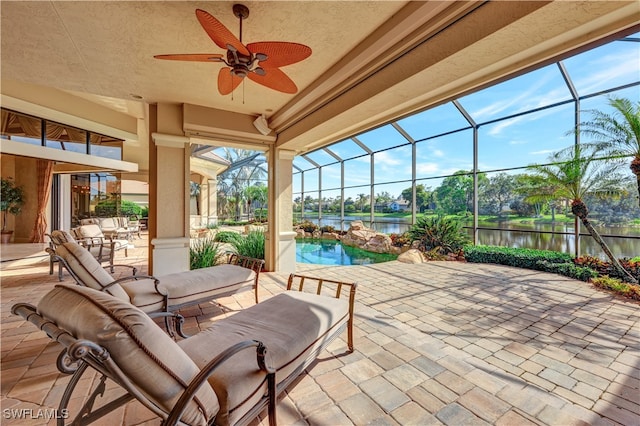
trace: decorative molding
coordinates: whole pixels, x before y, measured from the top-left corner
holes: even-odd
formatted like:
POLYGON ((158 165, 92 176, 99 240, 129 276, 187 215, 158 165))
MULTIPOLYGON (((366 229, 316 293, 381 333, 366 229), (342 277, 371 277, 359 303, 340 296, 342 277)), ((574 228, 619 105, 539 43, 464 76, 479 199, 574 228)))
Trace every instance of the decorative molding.
POLYGON ((158 133, 152 133, 152 138, 156 146, 160 146, 174 148, 183 148, 190 143, 190 139, 187 137, 178 135, 174 135, 158 133))

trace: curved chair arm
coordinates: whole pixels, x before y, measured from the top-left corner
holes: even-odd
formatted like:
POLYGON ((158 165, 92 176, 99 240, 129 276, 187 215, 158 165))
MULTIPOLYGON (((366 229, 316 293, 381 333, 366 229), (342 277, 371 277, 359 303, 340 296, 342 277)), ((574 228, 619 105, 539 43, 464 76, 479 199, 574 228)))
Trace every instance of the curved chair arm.
POLYGON ((133 276, 124 277, 116 280, 102 287, 102 289, 105 290, 114 285, 130 281, 136 281, 140 279, 150 279, 154 280, 154 286, 157 293, 163 296, 168 296, 168 293, 163 293, 159 288, 160 281, 156 277, 148 275, 131 275, 133 276))
POLYGON ((132 275, 130 276, 136 276, 138 270, 135 266, 123 264, 113 264, 102 268, 106 270, 109 269, 116 267, 122 267, 131 268, 132 270, 132 275))
POLYGON ((175 341, 175 333, 177 333, 181 338, 185 339, 191 336, 184 333, 183 329, 184 321, 184 316, 180 314, 167 311, 162 311, 158 312, 147 313, 148 316, 153 319, 158 318, 164 318, 165 326, 167 332, 175 341), (170 325, 173 324, 173 327, 170 325))
MULTIPOLYGON (((261 370, 267 372, 268 382, 268 392, 270 400, 273 399, 274 404, 273 408, 275 411, 275 377, 276 369, 266 365, 265 358, 267 349, 262 342, 255 340, 247 340, 236 344, 228 348, 213 359, 204 367, 200 371, 191 381, 169 414, 164 425, 174 425, 178 424, 187 404, 194 396, 197 391, 207 380, 219 366, 234 355, 247 348, 256 347, 257 363, 261 370)), ((275 420, 275 416, 271 418, 271 405, 269 411, 270 424, 275 420)))

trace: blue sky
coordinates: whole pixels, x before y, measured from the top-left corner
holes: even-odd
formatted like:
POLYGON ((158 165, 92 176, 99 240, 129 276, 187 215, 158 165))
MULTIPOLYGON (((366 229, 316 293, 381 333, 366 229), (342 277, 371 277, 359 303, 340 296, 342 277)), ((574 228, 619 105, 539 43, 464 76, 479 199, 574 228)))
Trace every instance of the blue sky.
MULTIPOLYGON (((488 172, 546 162, 549 154, 573 143, 573 135, 567 135, 574 125, 574 103, 561 106, 480 126, 479 131, 479 170, 488 172)), ((571 94, 557 65, 551 65, 458 99, 459 103, 478 124, 571 99, 571 94)), ((617 41, 564 60, 564 65, 579 95, 584 96, 640 80, 640 42, 617 41)), ((443 177, 459 170, 470 170, 473 166, 473 131, 468 129, 453 134, 417 142, 417 175, 419 182, 433 188, 439 185, 443 177)), ((376 153, 374 173, 376 185, 375 194, 386 191, 397 197, 404 188, 410 187, 410 182, 397 182, 411 179, 411 146, 406 145, 376 153)), ((399 125, 416 141, 470 126, 452 102, 398 121, 399 125)), ((343 159, 352 158, 345 163, 345 186, 362 186, 345 190, 346 195, 354 198, 361 193, 370 194, 370 157, 354 142, 347 139, 328 148, 343 159)), ((374 151, 409 143, 393 126, 388 125, 356 136, 360 141, 374 151)), ((322 169, 323 197, 336 197, 339 193, 324 188, 340 188, 340 166, 334 165, 322 169)), ((294 164, 305 171, 304 189, 309 195, 318 188, 318 174, 304 158, 296 157, 294 164)), ((595 109, 610 111, 604 96, 581 100, 580 111, 595 109)), ((319 151, 308 155, 312 160, 322 165, 334 163, 335 159, 325 152, 319 151)), ((614 93, 637 102, 640 98, 640 86, 635 86, 614 93)), ((294 174, 294 199, 302 189, 301 174, 294 174)), ((582 112, 581 120, 588 120, 588 113, 582 112)), ((521 173, 522 169, 508 172, 521 173)))

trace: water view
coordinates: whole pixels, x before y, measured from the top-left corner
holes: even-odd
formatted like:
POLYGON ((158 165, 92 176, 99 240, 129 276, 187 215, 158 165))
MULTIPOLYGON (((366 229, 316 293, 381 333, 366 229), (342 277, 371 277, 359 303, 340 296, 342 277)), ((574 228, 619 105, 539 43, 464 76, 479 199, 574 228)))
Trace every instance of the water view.
POLYGON ((397 256, 389 254, 381 254, 364 251, 350 246, 343 246, 339 241, 331 240, 296 240, 296 262, 312 264, 335 265, 361 265, 385 262, 395 260, 397 256))
MULTIPOLYGON (((485 223, 480 222, 478 227, 485 228, 501 228, 498 230, 480 229, 478 235, 480 244, 513 247, 522 247, 558 251, 573 254, 575 250, 574 224, 560 224, 518 223, 509 222, 485 223)), ((640 255, 640 228, 629 226, 618 227, 595 227, 616 256, 631 258, 640 255), (609 238, 605 235, 616 235, 609 238)), ((405 232, 411 227, 410 218, 394 218, 376 217, 373 227, 379 232, 388 234, 405 232)), ((580 238, 580 254, 588 254, 604 258, 604 253, 590 235, 586 234, 585 229, 581 229, 582 234, 580 238)), ((321 225, 330 225, 339 230, 341 225, 339 216, 323 216, 321 225)), ((345 216, 344 229, 348 229, 351 222, 357 220, 362 220, 366 227, 372 227, 368 217, 345 216)), ((315 219, 310 220, 317 223, 315 219)))

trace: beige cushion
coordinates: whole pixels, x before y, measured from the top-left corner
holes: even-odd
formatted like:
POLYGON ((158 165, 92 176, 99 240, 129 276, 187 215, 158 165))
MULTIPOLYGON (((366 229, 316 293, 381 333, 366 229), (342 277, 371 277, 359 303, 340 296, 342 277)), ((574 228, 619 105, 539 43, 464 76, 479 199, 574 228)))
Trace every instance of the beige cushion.
MULTIPOLYGON (((76 243, 70 242, 59 245, 55 250, 56 254, 65 260, 71 270, 85 286, 101 291, 103 287, 114 281, 113 277, 108 273, 88 250, 76 243)), ((119 284, 117 284, 108 288, 107 291, 114 296, 129 302, 130 300, 128 295, 119 284)))
POLYGON ((99 225, 95 224, 89 224, 87 225, 83 225, 77 228, 76 233, 82 238, 100 238, 105 237, 99 225))
POLYGON ((121 227, 119 223, 118 218, 110 217, 107 218, 99 218, 99 224, 101 229, 104 230, 113 230, 121 227))
MULTIPOLYGON (((211 267, 181 272, 156 277, 159 281, 159 291, 168 294, 168 306, 171 310, 200 301, 210 300, 220 295, 233 293, 241 289, 250 287, 254 284, 255 272, 247 268, 235 265, 224 264, 211 267)), ((130 299, 131 303, 147 312, 152 312, 162 309, 163 297, 156 292, 152 281, 139 281, 122 283, 122 287, 130 299)))
POLYGON ((67 231, 63 230, 55 230, 51 232, 51 238, 55 245, 56 244, 61 244, 65 242, 76 242, 75 238, 67 231))
MULTIPOLYGON (((88 339, 106 348, 114 361, 123 372, 146 396, 168 412, 174 407, 186 386, 198 373, 199 369, 177 344, 144 313, 135 307, 110 295, 84 287, 59 285, 43 297, 38 307, 39 313, 80 339, 88 339)), ((216 396, 210 387, 205 383, 197 392, 194 400, 189 403, 181 420, 189 425, 206 425, 208 420, 216 414, 219 407, 216 396)))
POLYGON ((236 265, 222 264, 216 266, 166 275, 158 277, 160 284, 160 289, 166 290, 169 296, 169 306, 178 306, 186 304, 198 299, 211 299, 221 294, 228 294, 253 285, 255 281, 255 273, 253 270, 236 265))
MULTIPOLYGON (((328 339, 329 335, 348 320, 348 301, 313 294, 290 291, 275 296, 267 300, 215 323, 209 328, 189 338, 178 343, 191 359, 201 368, 226 348, 246 340, 260 340, 266 345, 268 363, 278 370, 276 376, 278 382, 284 379, 298 368, 303 368, 313 360, 308 358, 328 339)), ((215 425, 235 424, 266 392, 265 373, 260 371, 256 361, 255 349, 247 349, 235 355, 224 363, 210 378, 209 382, 218 396, 220 411, 216 417, 215 425)))

